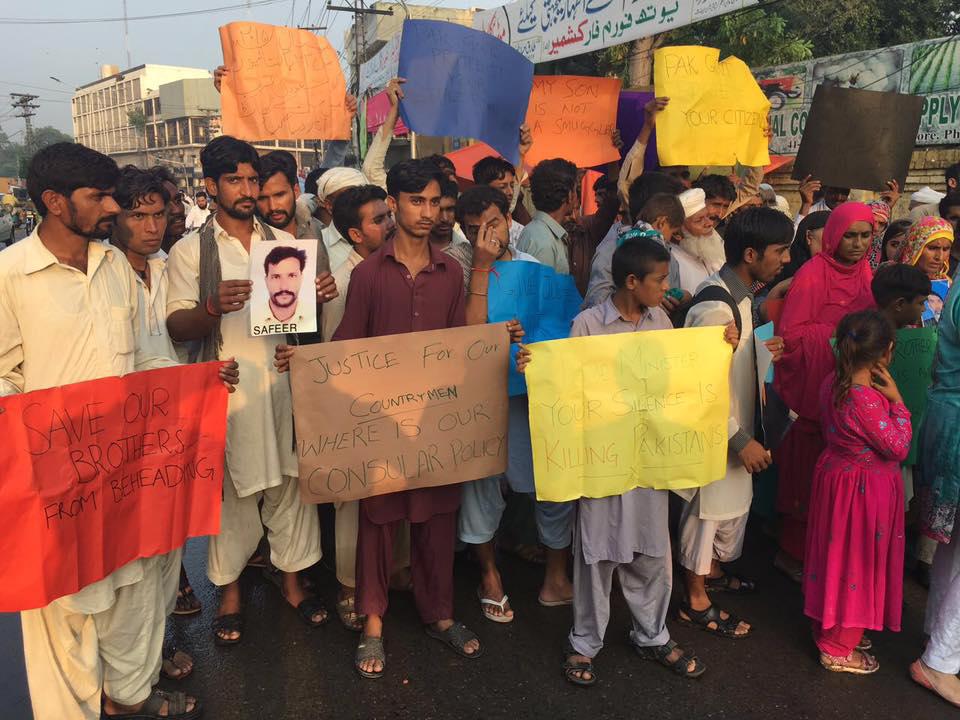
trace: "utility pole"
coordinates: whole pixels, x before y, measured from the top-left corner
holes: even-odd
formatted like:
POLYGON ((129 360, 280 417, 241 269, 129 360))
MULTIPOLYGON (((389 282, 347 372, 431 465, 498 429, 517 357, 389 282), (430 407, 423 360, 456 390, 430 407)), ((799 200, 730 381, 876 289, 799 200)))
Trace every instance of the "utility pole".
MULTIPOLYGON (((363 16, 368 15, 383 15, 390 16, 394 14, 392 9, 385 10, 365 7, 362 0, 354 0, 354 6, 336 6, 328 4, 327 9, 333 11, 351 12, 354 16, 353 34, 354 46, 352 70, 351 94, 360 102, 360 68, 362 55, 360 43, 362 34, 365 48, 365 33, 363 33, 363 16)), ((360 149, 360 132, 366 132, 366 128, 361 128, 361 114, 358 109, 355 119, 356 136, 358 145, 356 150, 358 161, 361 160, 360 149)))
POLYGON ((127 18, 127 4, 126 0, 123 0, 122 4, 123 14, 123 22, 124 42, 127 64, 127 69, 132 67, 131 55, 129 45, 128 21, 127 18))
POLYGON ((34 138, 32 122, 31 118, 35 115, 35 111, 40 106, 32 102, 38 99, 37 95, 18 93, 10 93, 12 107, 16 112, 15 117, 23 118, 25 123, 25 148, 28 155, 32 155, 34 143, 34 138))

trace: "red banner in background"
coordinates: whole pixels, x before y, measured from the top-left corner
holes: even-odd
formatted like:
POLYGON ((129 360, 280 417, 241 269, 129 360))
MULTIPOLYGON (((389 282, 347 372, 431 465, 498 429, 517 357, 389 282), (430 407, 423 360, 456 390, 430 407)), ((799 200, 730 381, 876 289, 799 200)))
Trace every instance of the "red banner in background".
POLYGON ((228 393, 218 377, 218 362, 145 371, 0 398, 0 601, 0 612, 37 608, 98 581, 133 559, 158 555, 180 547, 188 537, 219 533, 228 393))

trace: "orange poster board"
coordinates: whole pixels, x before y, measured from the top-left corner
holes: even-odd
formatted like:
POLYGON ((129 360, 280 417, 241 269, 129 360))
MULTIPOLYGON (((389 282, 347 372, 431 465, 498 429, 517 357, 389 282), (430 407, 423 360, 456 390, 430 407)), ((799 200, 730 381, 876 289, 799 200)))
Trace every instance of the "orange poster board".
POLYGON ((140 372, 0 398, 0 579, 0 613, 41 607, 96 582, 132 560, 162 554, 182 546, 186 538, 219 533, 226 425, 227 393, 217 374, 222 363, 206 363, 140 372))
POLYGON ((229 70, 222 82, 222 126, 224 134, 250 141, 277 139, 288 140, 349 139, 351 118, 345 106, 346 85, 336 52, 327 40, 308 31, 251 22, 234 22, 219 28, 225 66, 229 70))
POLYGON ((573 162, 580 168, 592 167, 619 160, 621 155, 612 142, 612 132, 616 127, 617 111, 621 84, 619 79, 560 75, 556 76, 535 76, 525 122, 530 127, 533 137, 533 144, 524 161, 533 167, 543 159, 564 158, 573 162))

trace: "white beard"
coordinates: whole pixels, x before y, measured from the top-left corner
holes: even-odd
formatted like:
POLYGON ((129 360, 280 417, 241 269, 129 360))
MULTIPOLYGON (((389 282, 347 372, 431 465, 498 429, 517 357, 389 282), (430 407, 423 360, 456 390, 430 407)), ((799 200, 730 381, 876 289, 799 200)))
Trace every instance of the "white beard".
POLYGON ((680 247, 689 254, 701 261, 706 266, 710 273, 715 273, 725 264, 725 253, 722 239, 716 231, 712 229, 711 234, 704 236, 696 236, 689 233, 684 229, 682 238, 679 243, 680 247))

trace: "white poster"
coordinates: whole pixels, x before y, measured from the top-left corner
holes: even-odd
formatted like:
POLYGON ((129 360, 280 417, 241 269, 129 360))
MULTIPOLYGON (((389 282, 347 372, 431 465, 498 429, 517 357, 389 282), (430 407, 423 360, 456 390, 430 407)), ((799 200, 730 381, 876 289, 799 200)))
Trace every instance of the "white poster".
POLYGON ((473 27, 496 37, 509 44, 535 63, 569 57, 661 33, 757 4, 757 0, 659 0, 655 2, 640 0, 519 0, 504 6, 476 13, 473 27))
POLYGON ((251 335, 256 336, 294 333, 313 332, 317 331, 316 294, 317 239, 307 239, 282 242, 258 242, 253 244, 250 251, 250 279, 253 284, 251 299, 251 335))
POLYGON ((373 90, 385 87, 390 80, 398 75, 400 42, 402 33, 398 32, 372 58, 360 66, 360 91, 373 90))

